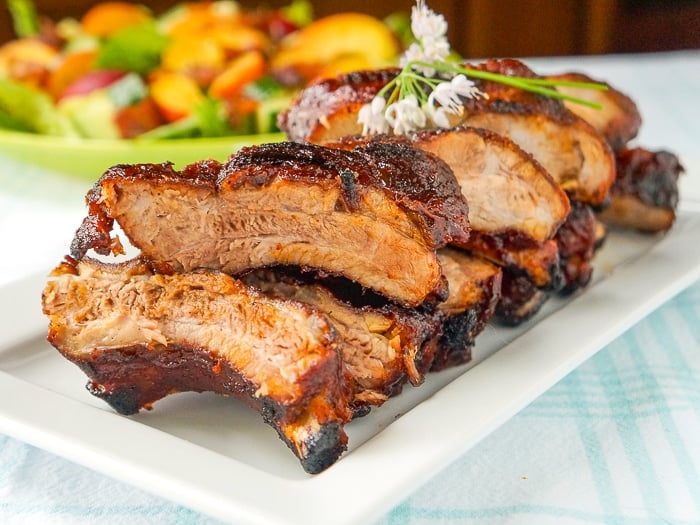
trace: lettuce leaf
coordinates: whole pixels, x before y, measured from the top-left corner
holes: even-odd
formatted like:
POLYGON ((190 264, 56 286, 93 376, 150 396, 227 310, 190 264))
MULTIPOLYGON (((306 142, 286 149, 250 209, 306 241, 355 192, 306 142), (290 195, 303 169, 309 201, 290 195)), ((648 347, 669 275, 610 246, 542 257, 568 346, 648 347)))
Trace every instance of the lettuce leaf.
POLYGON ((78 134, 69 119, 57 111, 52 99, 48 94, 7 78, 0 78, 0 112, 5 113, 5 118, 0 120, 0 124, 9 124, 12 129, 25 128, 23 129, 47 135, 66 136, 77 136, 78 134))
POLYGON ((145 75, 160 64, 161 54, 169 42, 169 38, 158 31, 155 22, 150 21, 143 24, 128 27, 107 38, 102 45, 96 61, 97 67, 101 69, 111 69, 136 73, 145 75))

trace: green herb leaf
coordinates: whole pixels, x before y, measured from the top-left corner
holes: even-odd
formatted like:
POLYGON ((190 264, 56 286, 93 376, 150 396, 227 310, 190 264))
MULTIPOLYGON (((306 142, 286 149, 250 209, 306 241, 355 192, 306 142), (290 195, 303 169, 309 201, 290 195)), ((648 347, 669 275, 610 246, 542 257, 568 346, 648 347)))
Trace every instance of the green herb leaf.
POLYGON ((133 72, 144 75, 159 65, 162 52, 169 42, 169 38, 158 32, 155 22, 150 21, 145 23, 125 28, 114 35, 106 39, 101 48, 97 60, 97 67, 104 69, 113 69, 133 72))

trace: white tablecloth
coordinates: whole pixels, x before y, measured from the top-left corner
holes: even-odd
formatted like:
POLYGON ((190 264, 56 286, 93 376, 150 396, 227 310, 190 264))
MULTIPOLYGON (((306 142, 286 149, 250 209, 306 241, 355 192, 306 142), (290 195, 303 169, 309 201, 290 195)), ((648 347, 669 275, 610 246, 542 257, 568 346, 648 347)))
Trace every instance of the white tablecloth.
MULTIPOLYGON (((653 523, 700 524, 700 284, 695 284, 637 324, 439 474, 381 518, 376 524, 491 524, 502 523, 565 524, 597 523, 644 524, 653 523)), ((0 524, 191 524, 218 523, 214 519, 109 478, 0 433, 0 524)), ((652 149, 670 149, 683 157, 697 157, 700 143, 700 51, 662 54, 529 60, 538 72, 578 69, 610 82, 634 97, 641 109, 645 122, 637 142, 652 149)), ((66 252, 73 233, 84 214, 83 199, 88 184, 53 175, 0 156, 0 237, 4 250, 0 262, 0 285, 52 267, 66 252)), ((12 297, 2 296, 3 308, 11 304, 12 297)))

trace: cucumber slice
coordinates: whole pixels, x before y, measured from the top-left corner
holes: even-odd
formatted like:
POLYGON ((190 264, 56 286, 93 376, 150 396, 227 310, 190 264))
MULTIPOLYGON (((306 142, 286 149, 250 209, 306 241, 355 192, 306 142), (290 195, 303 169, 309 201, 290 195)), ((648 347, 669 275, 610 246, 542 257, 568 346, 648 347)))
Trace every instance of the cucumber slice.
POLYGON ((292 95, 284 95, 262 100, 259 105, 256 112, 256 129, 257 133, 267 133, 278 132, 277 121, 277 117, 279 113, 287 108, 291 103, 292 99, 292 95))
POLYGON ((98 139, 120 139, 120 133, 115 121, 116 107, 111 98, 105 90, 97 90, 85 95, 79 95, 67 98, 60 102, 58 107, 60 112, 71 120, 74 126, 83 137, 98 139))

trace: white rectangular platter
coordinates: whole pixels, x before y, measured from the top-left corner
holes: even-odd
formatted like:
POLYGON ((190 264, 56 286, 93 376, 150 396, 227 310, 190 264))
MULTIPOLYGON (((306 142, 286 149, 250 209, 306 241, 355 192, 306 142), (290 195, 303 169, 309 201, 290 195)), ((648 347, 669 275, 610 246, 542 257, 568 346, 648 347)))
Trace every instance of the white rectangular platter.
POLYGON ((46 322, 39 308, 44 275, 0 288, 0 431, 201 512, 236 524, 297 525, 312 523, 354 524, 371 522, 385 512, 645 315, 700 277, 700 164, 695 163, 683 178, 681 210, 676 225, 667 236, 650 236, 628 232, 612 232, 596 260, 596 279, 584 292, 566 300, 552 300, 534 320, 517 329, 490 327, 479 337, 472 364, 430 376, 421 388, 406 387, 401 395, 367 416, 349 424, 350 450, 338 463, 319 475, 307 476, 273 430, 262 423, 257 415, 236 401, 207 394, 180 394, 156 403, 153 411, 129 418, 118 415, 84 389, 85 377, 45 342, 46 322))

